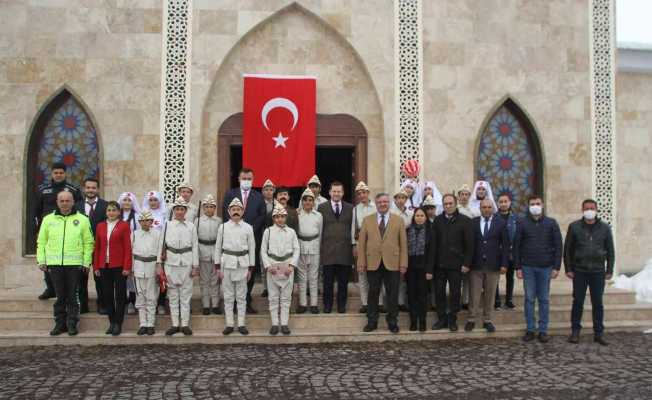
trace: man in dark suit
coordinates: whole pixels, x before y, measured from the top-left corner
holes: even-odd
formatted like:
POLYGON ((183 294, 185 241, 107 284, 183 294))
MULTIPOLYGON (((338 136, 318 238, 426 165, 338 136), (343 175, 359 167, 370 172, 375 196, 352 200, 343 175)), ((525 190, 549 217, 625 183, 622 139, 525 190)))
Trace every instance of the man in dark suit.
POLYGON ((473 254, 473 236, 470 219, 457 210, 457 198, 452 194, 445 194, 443 198, 444 212, 435 218, 434 225, 436 241, 436 259, 434 271, 436 303, 438 321, 433 325, 432 330, 439 330, 448 327, 450 331, 457 331, 457 314, 461 307, 461 283, 463 274, 468 273, 473 254), (450 295, 447 302, 446 289, 448 283, 450 295))
POLYGON ((248 168, 242 168, 239 173, 239 181, 240 187, 231 189, 225 195, 223 203, 223 220, 225 224, 229 219, 228 206, 234 198, 238 198, 242 203, 244 207, 244 211, 243 220, 253 227, 256 244, 256 266, 252 275, 251 273, 247 286, 247 313, 254 314, 258 312, 251 306, 251 294, 254 284, 256 275, 260 273, 260 249, 261 241, 266 215, 266 205, 262 194, 252 188, 254 173, 252 169, 248 168))
MULTIPOLYGON (((84 198, 76 203, 76 208, 78 212, 88 217, 90 222, 93 237, 95 237, 96 228, 98 224, 106 219, 106 208, 107 202, 98 196, 99 186, 99 181, 95 178, 86 178, 83 183, 84 198)), ((85 270, 80 276, 79 289, 80 313, 86 313, 89 311, 88 304, 88 274, 85 270)), ((97 309, 100 314, 104 314, 105 311, 100 302, 101 297, 101 285, 98 279, 94 279, 97 296, 97 309)))
POLYGON ((353 206, 349 203, 342 201, 344 190, 342 182, 334 181, 329 189, 330 201, 321 204, 318 208, 323 217, 323 227, 320 251, 320 261, 323 268, 323 300, 325 313, 331 313, 333 304, 334 281, 337 276, 337 313, 345 313, 348 290, 349 275, 352 269, 353 261, 351 231, 353 216, 353 206))
POLYGON ((482 301, 483 317, 483 327, 490 333, 495 332, 495 327, 492 321, 496 289, 500 274, 506 274, 508 264, 509 240, 505 220, 493 214, 493 202, 489 199, 483 199, 480 204, 481 216, 472 220, 474 240, 474 248, 473 259, 470 272, 470 291, 471 305, 470 314, 465 326, 465 331, 470 332, 475 328, 475 320, 480 316, 480 304, 482 301))

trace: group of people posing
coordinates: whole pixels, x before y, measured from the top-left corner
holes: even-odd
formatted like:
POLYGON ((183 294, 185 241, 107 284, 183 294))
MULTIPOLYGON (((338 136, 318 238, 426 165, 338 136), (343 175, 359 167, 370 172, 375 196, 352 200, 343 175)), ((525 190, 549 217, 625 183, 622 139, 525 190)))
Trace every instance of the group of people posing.
POLYGON ((547 342, 550 280, 557 278, 563 257, 567 276, 573 280, 572 332, 569 341, 578 343, 585 294, 590 287, 595 341, 605 346, 602 299, 605 281, 611 278, 615 257, 610 227, 597 217, 597 203, 589 198, 582 203, 582 218, 569 226, 564 247, 558 222, 544 214, 542 197, 534 195, 528 199, 528 213, 519 219, 511 210, 511 198, 503 193, 495 201, 489 182, 477 181, 472 191, 465 184, 454 193, 441 194, 434 183, 406 179, 396 193, 376 193, 372 200, 368 186, 360 181, 355 188, 356 206, 344 201, 344 184, 331 182, 326 200, 318 176, 311 177, 296 209, 289 204, 289 189, 275 186, 268 178, 260 192, 252 188, 254 172, 244 167, 239 174, 239 186, 224 194, 222 218, 217 216, 217 201, 210 194, 195 206, 192 186, 185 183, 177 187, 177 197, 169 211, 159 191, 148 191, 140 209, 134 193, 122 193, 117 201, 99 200, 97 179, 86 179, 83 195, 65 181, 65 165, 53 165, 52 182, 39 188, 37 258, 48 286, 40 298, 58 297, 54 305, 55 325, 51 335, 78 333, 79 312, 88 312, 88 274, 95 275, 99 309, 110 318, 106 334, 120 335, 127 304, 132 300, 140 318, 139 335, 153 335, 158 306, 162 306, 167 298, 172 325, 165 333, 191 335, 190 310, 194 276, 200 278, 202 314, 225 314, 224 336, 236 331, 247 336, 246 313, 256 313, 250 299, 256 276, 261 273, 271 317, 270 335, 290 334, 289 321, 292 293, 299 290, 297 313, 346 313, 349 278, 354 273, 360 290, 361 312, 368 316, 364 332, 376 331, 380 313, 384 312, 389 331, 399 333, 398 310, 409 311, 410 331, 425 331, 427 310, 434 307, 437 317, 431 329, 458 331, 457 315, 464 306, 470 309, 463 330, 472 332, 479 323, 488 332, 494 332, 493 311, 501 306, 498 285, 500 274, 506 275, 505 308, 513 308, 514 274, 524 280, 526 333, 522 339, 547 342), (317 306, 320 288, 323 292, 323 310, 317 306), (538 327, 535 314, 535 300, 538 304, 538 327))

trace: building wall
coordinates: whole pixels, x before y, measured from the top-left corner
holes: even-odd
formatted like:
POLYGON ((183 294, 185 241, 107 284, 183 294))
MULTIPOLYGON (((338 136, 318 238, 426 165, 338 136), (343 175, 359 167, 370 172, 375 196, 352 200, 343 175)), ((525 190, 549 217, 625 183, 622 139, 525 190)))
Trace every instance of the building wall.
POLYGON ((649 193, 652 183, 652 122, 652 74, 648 73, 618 73, 616 82, 617 104, 617 197, 618 220, 617 224, 618 244, 617 253, 620 272, 635 272, 640 270, 646 261, 652 258, 652 227, 646 214, 649 206, 649 193))
POLYGON ((65 84, 86 106, 96 123, 103 156, 103 196, 114 199, 122 190, 132 189, 141 197, 144 191, 157 186, 158 180, 161 55, 161 0, 124 0, 116 1, 80 0, 47 0, 37 1, 9 0, 0 4, 0 158, 3 166, 0 179, 7 193, 0 202, 3 217, 11 218, 12 223, 6 224, 0 235, 0 277, 0 285, 10 286, 33 278, 36 286, 40 286, 34 260, 22 258, 22 226, 25 155, 30 125, 46 101, 65 84))

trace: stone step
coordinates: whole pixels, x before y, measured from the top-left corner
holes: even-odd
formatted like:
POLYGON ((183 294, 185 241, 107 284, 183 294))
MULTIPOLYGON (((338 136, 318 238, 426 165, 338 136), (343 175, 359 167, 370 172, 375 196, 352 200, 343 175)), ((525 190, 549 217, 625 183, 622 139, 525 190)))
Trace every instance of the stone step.
MULTIPOLYGON (((366 323, 366 315, 355 313, 336 314, 338 313, 326 314, 293 314, 290 319, 290 327, 299 330, 308 330, 323 327, 328 330, 348 330, 359 331, 366 323)), ((0 315, 0 332, 35 331, 47 332, 53 327, 53 319, 51 313, 41 312, 5 312, 0 315)), ((610 322, 644 320, 652 320, 652 304, 629 304, 623 305, 613 304, 605 306, 605 320, 610 322)), ((191 319, 191 328, 201 331, 221 332, 224 327, 224 316, 212 315, 208 316, 198 315, 193 315, 191 319)), ((107 317, 91 313, 82 315, 80 326, 81 332, 102 332, 108 325, 107 317)), ((497 326, 506 325, 518 325, 523 326, 523 314, 521 310, 512 310, 508 311, 499 311, 494 314, 494 321, 497 326)), ((266 312, 247 316, 247 326, 256 330, 267 330, 270 325, 270 315, 266 312)), ((551 323, 569 323, 570 317, 570 306, 551 306, 549 318, 551 323)), ((135 331, 139 327, 137 315, 127 315, 123 327, 124 331, 135 331)), ((159 330, 167 329, 170 325, 170 316, 158 316, 156 325, 159 330)), ((402 327, 407 327, 409 317, 407 313, 400 313, 399 322, 402 327)), ((583 320, 587 322, 591 321, 591 307, 586 307, 584 311, 583 320)), ((468 316, 468 312, 460 312, 458 324, 461 328, 468 316)), ((436 315, 430 311, 428 318, 429 325, 436 319, 436 315)), ((382 314, 379 321, 385 321, 382 314)))
MULTIPOLYGON (((491 334, 476 328, 473 332, 467 333, 462 331, 454 333, 444 330, 440 331, 412 332, 403 329, 397 334, 390 334, 382 324, 379 330, 371 333, 363 333, 358 330, 329 329, 325 330, 299 330, 295 328, 290 336, 279 335, 272 338, 267 332, 269 328, 254 329, 250 327, 250 335, 243 336, 236 332, 227 337, 213 330, 195 330, 192 336, 185 336, 178 334, 173 337, 167 337, 161 329, 154 336, 138 336, 133 332, 128 331, 117 337, 108 336, 96 331, 82 332, 73 338, 65 334, 55 337, 49 336, 47 332, 31 330, 0 332, 0 346, 28 346, 73 345, 91 346, 96 345, 116 345, 193 344, 197 343, 225 345, 234 344, 291 344, 314 343, 356 342, 405 341, 480 339, 499 337, 520 337, 523 333, 523 326, 519 324, 497 326, 497 331, 491 334)), ((607 338, 611 332, 640 332, 652 327, 652 320, 605 321, 607 338)), ((549 334, 558 336, 552 338, 552 343, 565 339, 570 330, 567 323, 559 322, 549 324, 549 334)), ((584 327, 582 342, 590 343, 592 326, 589 322, 584 327)))
MULTIPOLYGON (((37 299, 38 294, 12 294, 0 294, 0 312, 51 312, 54 301, 54 299, 42 301, 37 299)), ((634 292, 610 288, 605 294, 603 300, 605 304, 634 304, 636 301, 634 292)), ((551 306, 572 305, 572 293, 567 290, 552 290, 550 298, 550 302, 551 306)), ((361 305, 357 288, 354 290, 349 290, 349 295, 347 301, 347 312, 357 312, 361 305)), ((260 296, 259 290, 255 291, 253 299, 253 305, 256 310, 265 310, 268 306, 268 300, 260 296)), ((513 302, 518 309, 522 308, 524 300, 524 296, 521 289, 514 294, 513 302)), ((201 309, 201 302, 198 291, 193 297, 192 306, 193 313, 200 313, 201 309)), ((89 301, 89 307, 91 311, 96 311, 96 296, 93 292, 89 301)), ((298 305, 298 294, 294 292, 292 307, 293 311, 298 305)), ((585 304, 590 306, 590 299, 587 292, 585 304)), ((322 297, 319 295, 319 304, 321 309, 323 304, 322 297)))

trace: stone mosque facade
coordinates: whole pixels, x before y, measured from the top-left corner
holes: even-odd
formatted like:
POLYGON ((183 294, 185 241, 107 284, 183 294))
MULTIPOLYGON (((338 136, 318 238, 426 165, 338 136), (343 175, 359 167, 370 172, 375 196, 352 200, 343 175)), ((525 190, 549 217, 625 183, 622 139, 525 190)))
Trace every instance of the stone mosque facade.
POLYGON ((529 193, 543 194, 546 212, 559 220, 564 233, 569 222, 580 217, 580 202, 589 196, 598 199, 601 217, 611 223, 616 233, 618 272, 637 272, 651 253, 652 225, 646 220, 648 191, 652 184, 651 134, 652 116, 652 76, 647 68, 620 68, 620 55, 615 42, 615 0, 7 0, 0 5, 0 150, 3 193, 0 212, 7 225, 0 232, 0 287, 42 286, 30 245, 30 205, 36 186, 48 179, 50 163, 63 160, 68 166, 68 178, 76 184, 89 175, 101 179, 101 197, 114 200, 122 191, 133 191, 140 199, 148 190, 161 189, 170 200, 178 183, 187 180, 195 186, 197 200, 210 193, 221 199, 237 171, 242 129, 243 73, 317 76, 317 160, 324 172, 332 157, 350 158, 344 180, 349 192, 357 180, 365 180, 373 192, 397 190, 401 177, 401 164, 410 159, 420 160, 422 180, 434 180, 443 193, 480 179, 490 181, 496 193, 512 193, 519 211, 529 193))

